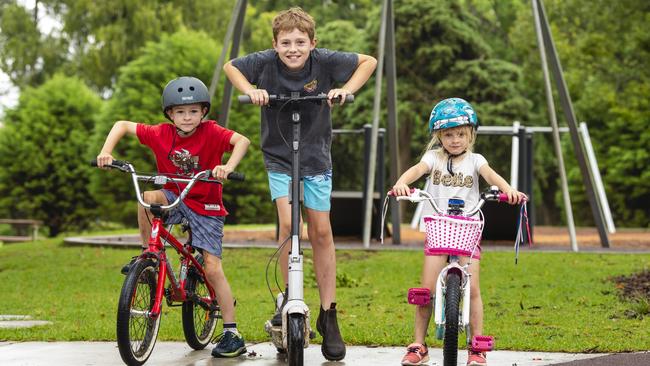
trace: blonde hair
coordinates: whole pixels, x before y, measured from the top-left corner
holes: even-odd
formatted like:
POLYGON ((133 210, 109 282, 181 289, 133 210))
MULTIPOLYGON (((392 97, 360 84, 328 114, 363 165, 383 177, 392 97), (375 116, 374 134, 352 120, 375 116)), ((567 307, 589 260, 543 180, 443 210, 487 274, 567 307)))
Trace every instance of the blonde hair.
POLYGON ((294 29, 298 29, 300 31, 308 34, 310 40, 315 40, 315 22, 312 16, 311 16, 300 7, 293 7, 277 14, 272 23, 273 37, 276 42, 278 34, 283 31, 290 32, 294 29))
MULTIPOLYGON (((425 148, 424 153, 430 150, 434 150, 437 155, 442 156, 447 154, 442 146, 441 137, 444 130, 439 130, 433 131, 431 135, 431 139, 425 148)), ((472 152, 476 139, 476 130, 472 126, 468 125, 463 125, 461 126, 454 127, 451 129, 465 129, 469 137, 467 152, 472 152)))

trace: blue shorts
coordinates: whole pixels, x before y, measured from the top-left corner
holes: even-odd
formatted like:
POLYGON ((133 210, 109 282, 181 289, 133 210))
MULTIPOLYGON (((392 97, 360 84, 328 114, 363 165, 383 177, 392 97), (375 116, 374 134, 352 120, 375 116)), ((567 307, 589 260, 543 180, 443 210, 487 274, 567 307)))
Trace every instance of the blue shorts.
MULTIPOLYGON (((169 212, 169 216, 165 220, 165 224, 179 224, 183 218, 186 218, 190 225, 191 233, 192 246, 203 250, 220 258, 222 255, 222 241, 225 216, 209 216, 201 215, 195 212, 182 202, 178 206, 169 212)), ((169 203, 173 202, 177 197, 173 192, 162 189, 169 203)))
MULTIPOLYGON (((332 188, 332 171, 329 170, 321 174, 301 177, 301 179, 304 183, 304 203, 305 207, 318 211, 330 211, 331 207, 330 203, 332 188)), ((269 185, 271 193, 271 197, 273 201, 282 197, 288 197, 289 193, 289 186, 291 178, 288 174, 269 171, 268 173, 269 185)))

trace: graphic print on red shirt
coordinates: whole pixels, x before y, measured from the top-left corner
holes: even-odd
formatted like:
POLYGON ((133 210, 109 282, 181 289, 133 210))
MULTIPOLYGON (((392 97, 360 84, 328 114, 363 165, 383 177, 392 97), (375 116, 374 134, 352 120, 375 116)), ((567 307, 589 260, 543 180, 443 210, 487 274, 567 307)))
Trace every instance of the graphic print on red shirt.
MULTIPOLYGON (((180 175, 185 177, 193 175, 202 170, 212 169, 218 165, 222 165, 222 159, 224 152, 232 151, 230 140, 234 132, 218 125, 215 121, 203 121, 191 136, 185 137, 178 136, 174 125, 167 123, 155 125, 138 124, 136 132, 140 143, 149 147, 156 157, 157 169, 159 173, 180 175)), ((222 201, 222 185, 213 183, 197 182, 184 201, 192 210, 199 214, 209 216, 226 216, 227 212, 222 201)), ((186 184, 167 183, 164 188, 173 192, 178 195, 186 184)))

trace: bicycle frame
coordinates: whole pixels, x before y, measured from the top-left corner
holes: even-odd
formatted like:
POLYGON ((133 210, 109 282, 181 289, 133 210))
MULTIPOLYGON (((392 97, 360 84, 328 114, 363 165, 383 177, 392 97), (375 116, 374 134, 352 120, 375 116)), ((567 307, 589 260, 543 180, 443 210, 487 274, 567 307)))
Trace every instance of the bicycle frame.
MULTIPOLYGON (((149 176, 143 175, 138 175, 134 168, 130 163, 115 160, 108 166, 131 174, 137 200, 141 206, 150 210, 154 216, 151 223, 151 230, 147 248, 138 258, 154 258, 160 263, 157 281, 155 301, 149 315, 155 318, 159 316, 161 311, 163 298, 165 294, 166 278, 170 280, 171 286, 170 301, 184 302, 190 300, 194 301, 207 310, 218 310, 214 289, 207 279, 204 268, 185 247, 185 245, 180 242, 163 226, 162 213, 176 207, 187 195, 193 186, 200 180, 204 180, 211 175, 211 171, 207 170, 197 173, 192 179, 178 178, 170 178, 164 175, 149 176), (186 278, 186 273, 180 273, 180 278, 177 278, 165 251, 163 240, 170 244, 181 256, 181 267, 186 270, 191 262, 204 280, 210 296, 210 299, 200 298, 188 298, 185 290, 186 278), (188 184, 174 201, 166 205, 144 203, 138 181, 152 181, 156 184, 163 185, 170 180, 180 183, 188 184)), ((243 175, 236 173, 230 173, 229 179, 243 180, 243 175)), ((95 161, 90 165, 96 165, 95 161)))
MULTIPOLYGON (((441 327, 445 327, 448 320, 443 317, 443 306, 445 299, 446 279, 449 272, 455 272, 459 274, 461 279, 460 289, 462 296, 463 307, 459 319, 451 321, 458 321, 458 324, 466 333, 468 345, 470 342, 470 333, 469 324, 470 320, 471 278, 471 273, 468 271, 472 261, 473 252, 469 257, 467 264, 461 264, 459 255, 449 255, 449 264, 440 271, 436 280, 436 285, 434 301, 434 319, 437 329, 441 327)), ((395 197, 399 200, 408 200, 412 202, 426 201, 430 203, 434 211, 439 214, 445 213, 436 203, 429 193, 416 189, 412 189, 410 196, 395 197)), ((507 200, 507 196, 504 198, 503 194, 498 193, 497 187, 491 187, 490 192, 482 194, 480 199, 474 207, 464 214, 464 216, 472 216, 479 212, 486 200, 507 200)))
MULTIPOLYGON (((103 167, 114 168, 131 175, 138 202, 143 207, 150 210, 153 215, 147 247, 135 260, 131 262, 119 296, 116 327, 118 348, 123 361, 129 366, 140 366, 148 360, 156 343, 162 314, 163 297, 169 306, 173 306, 174 302, 179 302, 182 307, 182 320, 184 337, 189 346, 196 350, 204 349, 210 342, 220 315, 215 290, 207 279, 201 257, 194 257, 191 243, 183 244, 172 235, 163 225, 163 213, 176 207, 186 196, 198 180, 216 183, 222 182, 208 179, 213 174, 209 169, 196 173, 191 179, 175 178, 165 175, 144 176, 138 175, 131 164, 123 161, 114 160, 103 167), (173 202, 165 205, 144 203, 138 181, 147 181, 163 186, 169 182, 187 184, 173 202), (165 250, 165 243, 169 243, 180 255, 180 272, 177 278, 165 250)), ((244 180, 243 174, 233 172, 228 175, 228 179, 244 180)), ((97 166, 97 162, 93 161, 90 165, 97 166)))
POLYGON ((176 275, 166 254, 162 238, 179 252, 181 256, 181 267, 186 269, 191 262, 199 272, 202 278, 207 279, 205 272, 202 266, 194 257, 176 238, 165 229, 161 218, 154 216, 152 222, 151 235, 148 244, 148 249, 143 252, 140 256, 142 258, 150 257, 154 258, 161 264, 159 267, 155 301, 150 314, 153 318, 160 315, 166 284, 166 279, 169 279, 171 286, 170 300, 180 302, 191 300, 197 301, 203 307, 216 309, 215 300, 215 291, 211 284, 206 279, 205 284, 209 292, 210 298, 190 299, 187 295, 185 289, 186 278, 185 273, 180 273, 180 278, 177 279, 176 275))

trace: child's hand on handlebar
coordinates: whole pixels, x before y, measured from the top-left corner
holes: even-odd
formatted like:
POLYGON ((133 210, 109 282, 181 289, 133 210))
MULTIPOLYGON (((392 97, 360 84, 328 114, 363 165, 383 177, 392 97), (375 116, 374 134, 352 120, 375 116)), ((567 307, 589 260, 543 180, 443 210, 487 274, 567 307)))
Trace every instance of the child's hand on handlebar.
POLYGON ((340 96, 339 105, 343 105, 345 103, 347 95, 352 95, 352 94, 349 90, 341 88, 337 89, 331 89, 328 93, 328 104, 331 108, 332 104, 332 99, 339 98, 340 96))
POLYGON ((392 187, 392 192, 394 196, 407 196, 411 194, 411 191, 408 185, 403 183, 397 183, 392 187))
POLYGON ((107 153, 101 153, 97 156, 96 160, 97 162, 97 166, 101 168, 105 166, 106 165, 111 165, 114 159, 111 154, 107 153))
POLYGON ((245 94, 249 96, 252 104, 261 106, 266 105, 269 103, 269 96, 268 92, 264 89, 251 89, 245 92, 245 94))
POLYGON ((212 172, 212 176, 216 179, 220 181, 224 181, 227 180, 228 175, 234 171, 235 170, 231 168, 226 165, 218 165, 213 168, 212 172))
POLYGON ((508 198, 508 203, 512 205, 521 203, 527 201, 528 198, 526 194, 523 193, 511 188, 511 189, 504 191, 508 198))

